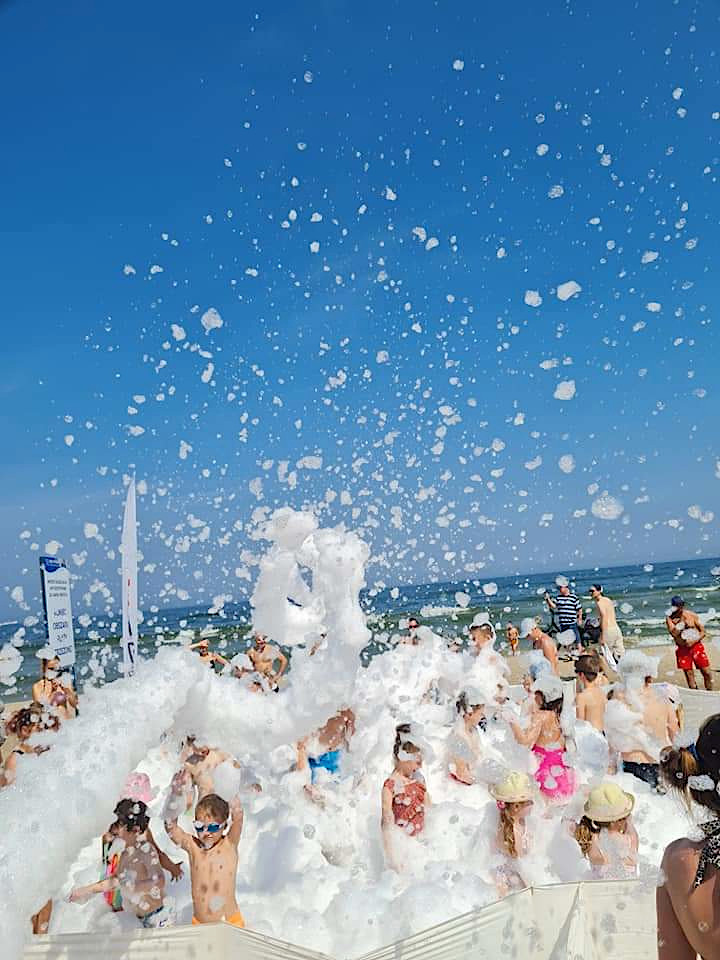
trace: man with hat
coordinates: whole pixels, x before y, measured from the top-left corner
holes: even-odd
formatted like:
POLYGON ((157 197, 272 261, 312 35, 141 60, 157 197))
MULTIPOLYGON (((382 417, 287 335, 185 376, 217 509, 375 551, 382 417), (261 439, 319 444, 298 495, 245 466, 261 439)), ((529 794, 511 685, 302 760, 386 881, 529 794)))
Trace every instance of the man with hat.
POLYGON ((554 674, 559 675, 559 662, 557 646, 553 640, 548 634, 544 633, 537 623, 533 618, 524 618, 521 623, 520 628, 520 638, 531 638, 533 649, 540 650, 548 661, 554 674))
POLYGON ((694 666, 699 669, 703 677, 705 689, 709 691, 713 689, 712 675, 710 671, 710 663, 703 643, 706 633, 704 625, 696 613, 686 608, 682 596, 674 596, 671 600, 671 610, 666 619, 666 626, 676 645, 676 659, 677 667, 684 672, 689 689, 697 689, 694 666))

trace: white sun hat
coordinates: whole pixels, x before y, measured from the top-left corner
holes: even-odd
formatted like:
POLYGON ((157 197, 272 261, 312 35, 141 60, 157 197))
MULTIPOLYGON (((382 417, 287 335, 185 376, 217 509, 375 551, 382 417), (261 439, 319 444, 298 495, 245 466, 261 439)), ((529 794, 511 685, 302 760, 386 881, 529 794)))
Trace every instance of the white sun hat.
POLYGON ((610 823, 625 819, 632 812, 635 802, 635 797, 631 794, 624 791, 616 784, 609 782, 604 782, 590 791, 588 798, 584 806, 584 815, 596 823, 610 823))

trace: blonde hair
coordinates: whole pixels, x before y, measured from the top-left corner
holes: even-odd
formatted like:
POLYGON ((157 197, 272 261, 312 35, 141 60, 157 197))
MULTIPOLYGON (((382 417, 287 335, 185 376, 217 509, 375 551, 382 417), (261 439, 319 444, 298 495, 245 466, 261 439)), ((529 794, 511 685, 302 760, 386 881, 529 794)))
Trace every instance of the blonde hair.
POLYGON ((500 819, 500 830, 501 840, 504 847, 509 856, 513 859, 517 859, 519 854, 516 845, 514 826, 514 822, 509 812, 511 808, 522 806, 522 802, 507 802, 499 809, 500 819))

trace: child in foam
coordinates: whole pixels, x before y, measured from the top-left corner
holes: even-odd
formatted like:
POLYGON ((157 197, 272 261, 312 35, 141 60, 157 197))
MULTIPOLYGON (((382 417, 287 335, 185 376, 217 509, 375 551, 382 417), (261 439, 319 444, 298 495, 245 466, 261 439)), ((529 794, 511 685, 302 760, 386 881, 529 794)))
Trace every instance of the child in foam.
POLYGON ((196 805, 194 825, 196 836, 192 836, 179 827, 177 822, 178 812, 182 810, 187 789, 188 773, 180 770, 173 779, 170 795, 165 813, 165 828, 172 841, 189 856, 193 911, 192 924, 216 923, 223 920, 237 927, 245 927, 245 922, 237 904, 235 891, 238 866, 238 847, 242 831, 244 815, 242 805, 237 795, 230 804, 215 794, 204 796, 196 805))
POLYGON ((514 890, 522 889, 527 885, 520 874, 517 861, 528 854, 530 847, 530 839, 526 819, 532 808, 535 792, 531 779, 527 774, 510 771, 502 781, 490 787, 490 794, 495 799, 499 814, 496 842, 502 861, 495 873, 495 879, 501 898, 514 890))
POLYGON ((343 752, 349 750, 350 740, 355 731, 355 717, 353 711, 345 707, 332 717, 312 736, 299 741, 297 745, 297 770, 310 769, 311 782, 313 786, 319 777, 338 775, 343 752))
POLYGON ((164 899, 165 879, 156 845, 148 834, 149 822, 146 805, 141 801, 123 799, 115 809, 117 818, 113 833, 123 845, 115 874, 93 884, 73 889, 68 898, 71 902, 82 903, 97 893, 108 894, 120 889, 124 909, 133 911, 143 927, 151 930, 174 924, 174 912, 164 899))
POLYGON ((708 959, 720 956, 720 904, 718 900, 718 884, 720 877, 720 714, 716 714, 707 719, 701 728, 694 747, 667 748, 661 757, 661 774, 668 788, 681 796, 693 818, 702 812, 703 820, 697 829, 698 839, 683 838, 674 841, 666 848, 661 866, 662 885, 657 891, 658 960, 694 960, 696 954, 708 959))
POLYGON ((601 879, 626 879, 637 876, 638 838, 631 816, 635 801, 635 797, 612 782, 604 782, 591 791, 584 806, 584 815, 577 825, 574 834, 583 854, 591 866, 594 878, 601 879))
MULTIPOLYGON (((18 767, 19 758, 38 756, 50 749, 49 745, 40 743, 30 744, 32 738, 47 732, 57 732, 61 726, 56 714, 51 714, 47 706, 33 701, 28 707, 22 708, 14 713, 5 725, 7 733, 16 736, 18 743, 14 750, 7 755, 3 767, 0 771, 0 788, 9 786, 15 783, 19 772, 18 767)), ((43 934, 48 932, 53 908, 52 900, 48 900, 31 919, 33 934, 43 934)))
MULTIPOLYGON (((128 804, 142 803, 146 809, 155 796, 147 773, 133 773, 128 777, 123 792, 123 799, 119 802, 114 811, 116 817, 120 817, 123 811, 128 809, 128 804)), ((117 818, 102 837, 102 857, 105 878, 117 876, 122 850, 122 844, 117 844, 119 821, 117 818)), ((145 833, 148 843, 154 847, 161 867, 170 874, 172 881, 179 880, 182 876, 182 865, 174 862, 159 848, 148 825, 145 833)), ((104 894, 106 901, 115 913, 123 910, 121 890, 119 886, 104 894)))
POLYGON ((460 695, 456 703, 457 719, 449 747, 450 758, 448 766, 450 778, 462 784, 471 785, 476 782, 474 767, 482 752, 482 738, 487 729, 487 721, 485 707, 486 696, 476 687, 468 687, 460 695))
POLYGON ((390 868, 396 870, 400 868, 399 860, 393 846, 393 831, 399 827, 407 837, 417 838, 424 830, 426 808, 430 803, 425 781, 420 771, 423 759, 420 736, 414 725, 407 723, 397 726, 393 754, 395 761, 393 772, 384 782, 382 792, 382 816, 381 823, 384 849, 387 863, 390 868))
POLYGON ((540 673, 531 688, 538 711, 531 713, 527 727, 523 728, 514 721, 510 720, 510 726, 518 743, 530 747, 539 764, 535 778, 545 799, 554 804, 562 804, 568 801, 575 791, 576 781, 575 771, 566 764, 566 738, 560 720, 563 704, 563 690, 562 681, 552 673, 544 671, 540 673))
POLYGON ((42 668, 42 677, 32 686, 32 697, 34 701, 47 705, 61 720, 72 719, 77 715, 78 696, 72 686, 69 675, 62 675, 60 661, 51 647, 45 647, 37 652, 36 656, 41 660, 42 668))

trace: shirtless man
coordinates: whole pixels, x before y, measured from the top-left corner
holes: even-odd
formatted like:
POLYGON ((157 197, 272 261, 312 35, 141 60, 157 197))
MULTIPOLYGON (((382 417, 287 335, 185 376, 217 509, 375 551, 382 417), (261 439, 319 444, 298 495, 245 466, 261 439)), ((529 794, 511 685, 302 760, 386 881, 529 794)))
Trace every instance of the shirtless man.
POLYGON ((590 596, 595 602, 601 629, 601 644, 608 649, 616 661, 624 655, 625 651, 623 636, 616 619, 615 606, 614 602, 603 594, 603 587, 598 584, 593 584, 590 590, 590 596))
POLYGON ((578 690, 576 697, 576 715, 578 720, 582 720, 589 723, 600 732, 604 734, 604 723, 607 700, 605 689, 602 684, 598 661, 593 657, 584 654, 576 662, 575 669, 578 682, 577 686, 578 690))
POLYGON ((288 660, 277 647, 267 642, 267 637, 257 632, 253 638, 254 643, 247 649, 247 654, 255 670, 269 685, 270 689, 277 691, 279 679, 285 671, 288 665, 288 660), (279 663, 279 668, 275 669, 275 662, 279 663))
POLYGON ((697 666, 703 677, 705 689, 709 691, 713 689, 712 675, 710 671, 710 663, 703 643, 706 633, 704 625, 696 613, 686 609, 683 598, 675 595, 671 600, 672 610, 666 618, 666 626, 676 645, 676 659, 677 667, 684 672, 689 689, 697 689, 694 667, 697 666))
POLYGON ((242 831, 244 815, 240 799, 236 796, 230 804, 213 793, 202 798, 196 806, 194 825, 196 836, 191 835, 178 826, 176 812, 188 788, 188 771, 179 771, 174 777, 165 817, 165 829, 172 841, 189 856, 194 925, 224 921, 243 928, 245 923, 236 900, 236 887, 238 863, 238 847, 242 831))
POLYGON ((529 637, 532 642, 533 649, 540 650, 549 662, 553 673, 559 676, 559 661, 557 647, 554 641, 548 634, 544 633, 533 618, 526 618, 521 621, 520 634, 521 638, 529 637))
POLYGON ((123 907, 135 913, 143 927, 151 929, 168 926, 174 922, 173 911, 164 903, 165 877, 160 862, 157 848, 147 835, 149 820, 144 802, 125 799, 116 808, 117 821, 113 826, 115 835, 124 845, 115 875, 87 886, 75 888, 67 898, 72 902, 83 903, 96 893, 109 893, 119 888, 122 895, 123 907))

